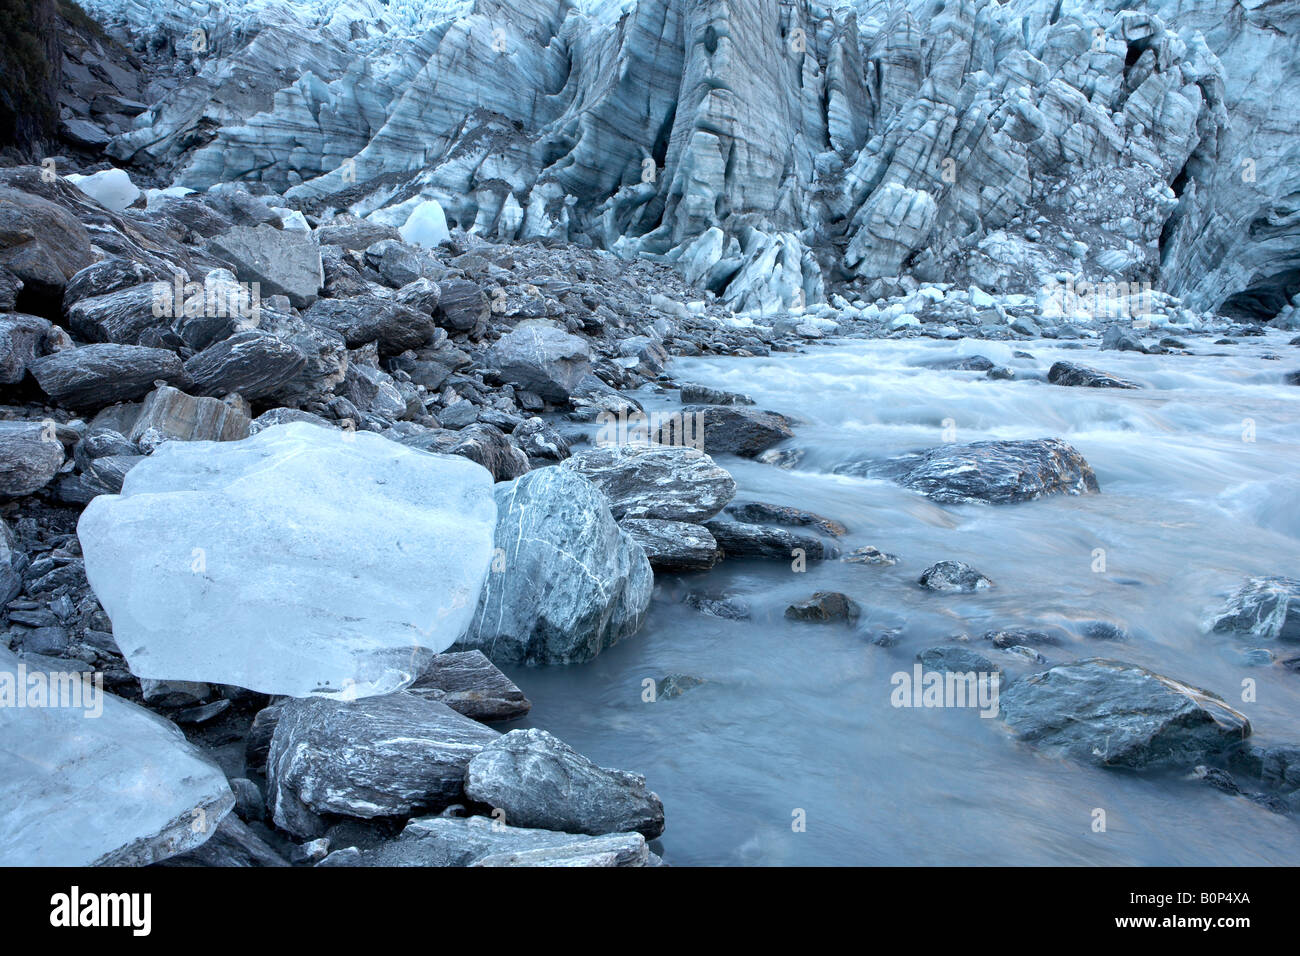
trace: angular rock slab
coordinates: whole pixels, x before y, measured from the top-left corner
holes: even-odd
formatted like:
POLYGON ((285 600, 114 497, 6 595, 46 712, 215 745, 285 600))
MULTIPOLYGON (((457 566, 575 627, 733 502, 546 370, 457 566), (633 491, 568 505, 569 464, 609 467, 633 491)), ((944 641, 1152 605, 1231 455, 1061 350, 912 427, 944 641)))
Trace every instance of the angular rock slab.
POLYGON ((500 483, 495 490, 498 509, 495 542, 500 554, 480 596, 470 628, 461 642, 461 649, 481 649, 492 661, 552 664, 584 662, 639 629, 650 601, 654 576, 644 552, 614 521, 604 495, 585 478, 560 467, 546 467, 529 473, 510 483, 500 483))
POLYGON ((851 464, 835 469, 844 473, 891 479, 940 503, 1009 503, 1027 501, 1054 494, 1080 495, 1099 491, 1099 484, 1091 467, 1078 451, 1062 439, 1035 439, 980 442, 939 446, 918 454, 882 462, 851 464))
POLYGON ((366 819, 406 815, 422 809, 438 809, 461 798, 466 767, 473 756, 500 736, 496 732, 458 713, 446 705, 405 692, 354 701, 313 698, 288 701, 280 711, 271 742, 267 765, 267 799, 276 825, 301 838, 313 838, 325 832, 320 815, 336 815, 366 819))
POLYGON ((696 522, 707 520, 717 514, 734 496, 737 484, 729 473, 715 464, 708 455, 692 447, 632 443, 619 445, 602 445, 574 454, 563 462, 561 467, 573 470, 593 483, 609 498, 611 511, 616 519, 641 518, 696 522))
POLYGON ((710 531, 703 526, 681 521, 646 518, 624 518, 619 526, 643 548, 652 567, 676 570, 708 570, 720 559, 722 552, 710 531))
POLYGON ((267 429, 241 442, 170 442, 128 473, 120 496, 100 496, 84 511, 78 526, 89 582, 113 622, 115 637, 137 677, 230 684, 270 694, 361 697, 392 692, 412 682, 435 653, 446 649, 469 624, 491 557, 495 507, 489 473, 463 458, 430 455, 368 433, 345 433, 297 421, 267 429))
POLYGON ((1001 718, 1026 742, 1081 761, 1102 766, 1144 769, 1159 767, 1188 768, 1240 743, 1251 731, 1249 720, 1216 696, 1132 664, 1097 658, 1057 666, 1016 682, 1001 692, 1001 718))
POLYGON ((511 826, 483 816, 465 818, 423 817, 411 820, 397 839, 373 849, 358 852, 340 851, 326 858, 321 865, 334 866, 451 867, 476 866, 644 866, 649 864, 651 856, 641 833, 625 833, 590 836, 511 826))
POLYGON ((0 496, 23 496, 39 490, 52 480, 65 460, 64 448, 52 423, 37 421, 0 421, 0 496))
POLYGON ((532 706, 520 688, 485 657, 480 650, 438 654, 430 666, 409 688, 410 693, 441 702, 467 717, 484 722, 510 720, 525 716, 532 706))
MULTIPOLYGON (((223 773, 186 740, 177 727, 153 713, 100 690, 97 697, 82 696, 91 707, 64 706, 16 707, 8 700, 0 712, 0 866, 143 866, 198 847, 211 836, 235 802, 223 773), (102 713, 93 715, 95 699, 102 703, 102 713)), ((12 653, 0 647, 0 685, 31 677, 12 653)), ((62 697, 65 706, 76 702, 76 698, 62 697)))
POLYGON ((644 776, 598 766, 543 729, 514 730, 494 741, 468 761, 464 792, 471 799, 504 812, 504 821, 509 825, 595 835, 633 830, 652 840, 664 831, 664 812, 661 798, 646 789, 644 776))
POLYGON ((1142 388, 1138 384, 1090 367, 1059 360, 1050 367, 1048 374, 1049 383, 1062 386, 1104 388, 1137 389, 1142 388))

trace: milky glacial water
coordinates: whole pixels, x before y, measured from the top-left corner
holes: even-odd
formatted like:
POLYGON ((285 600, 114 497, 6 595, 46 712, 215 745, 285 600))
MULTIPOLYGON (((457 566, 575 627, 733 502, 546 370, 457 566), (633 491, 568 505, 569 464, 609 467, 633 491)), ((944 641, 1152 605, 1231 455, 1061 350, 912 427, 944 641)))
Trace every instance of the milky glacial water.
MULTIPOLYGON (((1204 632, 1205 616, 1249 574, 1300 574, 1300 387, 1284 384, 1283 375, 1300 367, 1300 352, 1280 333, 1228 347, 1192 338, 1193 356, 1062 349, 1059 342, 852 341, 769 358, 676 359, 673 378, 749 393, 762 406, 802 419, 789 446, 805 451, 794 470, 718 455, 740 485, 737 498, 798 506, 846 523, 845 551, 870 544, 901 558, 893 568, 811 561, 805 574, 780 561, 727 560, 708 573, 657 576, 654 602, 643 630, 582 667, 512 669, 535 705, 528 723, 546 728, 603 765, 637 770, 664 799, 668 828, 656 846, 668 862, 681 865, 892 864, 1300 864, 1300 822, 1178 776, 1109 771, 1044 756, 1015 741, 1000 723, 969 709, 903 709, 890 706, 891 674, 911 669, 916 652, 961 634, 1015 676, 1030 669, 979 639, 989 628, 1113 621, 1129 631, 1124 643, 1076 640, 1042 650, 1053 664, 1096 655, 1130 661, 1219 693, 1249 716, 1261 745, 1300 742, 1300 673, 1244 663, 1242 641, 1204 632), (944 442, 1049 437, 1069 440, 1095 467, 1102 493, 1010 505, 942 506, 886 482, 832 474, 841 462, 917 450, 944 442), (786 621, 784 608, 817 590, 844 590, 865 609, 857 628, 786 621), (941 559, 965 560, 996 581, 996 589, 975 595, 929 594, 915 584, 921 570, 941 559), (1048 385, 1045 372, 1058 358, 1092 365, 1147 386, 1138 392, 1048 385), (680 603, 691 590, 740 597, 753 607, 749 621, 719 620, 680 603), (1018 370, 1016 381, 989 381, 982 373, 929 370, 918 364, 976 353, 1018 370), (643 681, 671 672, 694 674, 709 682, 674 699, 643 702, 643 681), (885 627, 902 629, 896 647, 874 646, 869 639, 885 627), (1256 681, 1256 701, 1241 701, 1244 678, 1256 681), (1092 830, 1097 808, 1106 811, 1106 832, 1092 830), (791 827, 798 810, 806 816, 806 831, 791 827)), ((648 409, 676 407, 677 393, 642 394, 648 409)))

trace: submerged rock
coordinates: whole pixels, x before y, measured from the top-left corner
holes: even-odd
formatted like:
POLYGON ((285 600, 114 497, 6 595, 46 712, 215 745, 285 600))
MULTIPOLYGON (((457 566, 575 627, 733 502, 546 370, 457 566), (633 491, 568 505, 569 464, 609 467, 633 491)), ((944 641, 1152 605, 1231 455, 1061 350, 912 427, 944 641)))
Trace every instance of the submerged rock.
POLYGON ((729 516, 745 523, 812 527, 821 533, 835 537, 843 536, 848 530, 841 522, 790 506, 776 505, 760 502, 746 502, 727 506, 726 511, 729 516))
POLYGON ((1140 769, 1164 767, 1190 767, 1236 746, 1252 732, 1249 720, 1216 696, 1132 664, 1096 658, 1058 666, 1015 682, 1001 693, 1001 716, 1022 740, 1049 751, 1101 766, 1140 769))
POLYGON ((897 564, 899 559, 896 555, 884 552, 873 546, 865 546, 853 550, 844 555, 842 559, 845 563, 866 564, 884 566, 892 566, 897 564))
POLYGON ((1300 641, 1300 581, 1282 576, 1251 577, 1232 595, 1212 621, 1211 627, 1215 632, 1245 635, 1264 640, 1300 641))
POLYGON ((368 433, 348 434, 297 422, 268 428, 244 442, 170 442, 128 473, 120 496, 99 496, 84 511, 78 526, 89 581, 113 623, 114 634, 135 675, 142 677, 224 683, 272 694, 363 696, 388 693, 413 681, 431 655, 448 647, 469 623, 490 562, 495 511, 488 472, 461 458, 425 454, 368 433))
POLYGON ((0 797, 6 810, 0 814, 0 866, 144 866, 192 849, 208 840, 235 802, 222 770, 190 744, 174 724, 132 703, 93 687, 87 675, 34 674, 38 669, 0 647, 0 797), (35 678, 54 695, 36 707, 31 698, 35 678), (14 694, 27 695, 26 706, 17 706, 14 694))
POLYGON ((852 623, 860 617, 861 610, 858 604, 846 595, 840 592, 819 591, 807 600, 787 606, 785 613, 786 619, 825 623, 837 621, 852 623))
POLYGON ((867 462, 842 466, 836 470, 843 473, 892 479, 941 503, 1007 503, 1027 501, 1054 494, 1078 495, 1100 491, 1092 466, 1071 446, 1060 438, 1012 441, 988 441, 940 446, 920 453, 879 462, 867 462))
POLYGON ((654 577, 644 551, 616 524, 603 494, 585 478, 562 467, 547 467, 495 487, 497 510, 495 537, 497 556, 460 646, 480 649, 495 662, 556 664, 584 662, 639 629, 650 600, 654 577))
POLYGON ((504 822, 510 825, 595 835, 635 831, 652 840, 664 831, 664 808, 658 796, 646 789, 644 776, 599 767, 547 732, 539 729, 514 730, 486 746, 468 762, 464 788, 468 798, 502 811, 504 822))
POLYGON ((405 691, 354 701, 313 698, 290 700, 281 708, 271 741, 267 764, 267 800, 275 825, 300 838, 314 838, 324 834, 323 814, 367 819, 410 815, 424 809, 439 809, 462 798, 466 767, 473 756, 500 736, 496 732, 442 704, 405 691))
POLYGON ((1140 389, 1142 386, 1089 367, 1069 362, 1059 361, 1052 365, 1048 373, 1048 381, 1055 385, 1101 388, 1140 389))

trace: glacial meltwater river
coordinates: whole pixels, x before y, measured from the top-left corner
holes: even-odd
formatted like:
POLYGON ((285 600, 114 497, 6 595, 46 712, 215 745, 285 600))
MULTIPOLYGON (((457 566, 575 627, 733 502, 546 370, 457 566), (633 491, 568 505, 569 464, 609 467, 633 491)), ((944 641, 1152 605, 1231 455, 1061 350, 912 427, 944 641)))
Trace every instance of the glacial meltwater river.
MULTIPOLYGON (((1249 717, 1260 745, 1300 742, 1300 673, 1245 662, 1246 641, 1204 631, 1204 619, 1249 574, 1298 575, 1300 559, 1300 387, 1284 384, 1283 374, 1300 368, 1300 350, 1287 344, 1290 334, 1274 333, 1223 347, 1202 336, 1186 340, 1198 356, 1064 349, 1059 342, 847 341, 767 358, 675 359, 673 379, 747 393, 762 407, 803 419, 786 445, 805 453, 792 471, 725 455, 716 458, 738 481, 737 501, 757 500, 808 509, 847 524, 843 549, 872 545, 901 558, 893 567, 810 561, 805 574, 780 561, 726 560, 706 574, 656 574, 655 596, 644 629, 583 666, 509 669, 535 705, 527 724, 546 728, 600 764, 642 772, 665 803, 667 828, 655 846, 671 864, 1295 864, 1300 861, 1300 823, 1181 776, 1106 770, 1047 757, 1014 740, 1000 722, 970 709, 904 709, 891 706, 891 674, 911 670, 917 652, 967 633, 973 648, 1019 676, 1032 668, 979 638, 991 628, 1112 621, 1129 632, 1121 644, 1077 637, 1062 646, 1039 648, 1053 664, 1098 655, 1130 661, 1219 694, 1249 717), (832 474, 843 461, 916 451, 942 442, 1051 437, 1070 441, 1095 468, 1102 493, 1008 505, 943 506, 887 482, 832 474), (786 621, 784 608, 818 590, 843 590, 864 608, 857 627, 786 621), (916 583, 921 570, 943 558, 967 561, 996 582, 995 589, 975 594, 926 593, 916 583), (1045 382, 1045 372, 1058 358, 1089 365, 1145 385, 1138 391, 1058 387, 1045 382), (741 598, 752 607, 752 620, 732 621, 705 615, 680 601, 689 590, 741 598), (978 353, 1017 371, 1017 381, 992 381, 979 372, 929 370, 919 363, 978 353), (642 681, 672 672, 709 681, 673 699, 644 702, 642 681), (889 648, 870 643, 885 628, 901 628, 901 641, 889 648), (1256 681, 1255 702, 1241 701, 1245 678, 1256 681), (1094 831, 1095 809, 1105 810, 1106 831, 1094 831)), ((648 410, 677 407, 677 393, 639 394, 648 410)))

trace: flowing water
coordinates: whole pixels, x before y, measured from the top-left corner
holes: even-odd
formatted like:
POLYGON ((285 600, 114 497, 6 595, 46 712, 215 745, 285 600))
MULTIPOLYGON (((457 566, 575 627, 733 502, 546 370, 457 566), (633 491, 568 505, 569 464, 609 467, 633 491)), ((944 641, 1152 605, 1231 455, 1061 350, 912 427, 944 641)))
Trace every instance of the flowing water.
MULTIPOLYGON (((784 561, 726 560, 706 574, 657 574, 655 598, 643 630, 584 666, 511 670, 536 706, 529 718, 602 764, 641 771, 666 803, 667 830, 657 846, 670 864, 1294 864, 1300 861, 1300 823, 1178 775, 1143 775, 1084 766, 1035 753, 973 709, 910 709, 891 706, 891 674, 911 670, 916 652, 966 633, 973 648, 1020 675, 1029 667, 979 639, 990 628, 1111 621, 1129 632, 1122 643, 1077 638, 1042 650, 1053 664, 1091 656, 1117 657, 1216 692, 1250 717, 1258 744, 1300 742, 1300 674, 1245 661, 1246 642, 1204 631, 1204 618, 1249 574, 1297 574, 1300 563, 1300 388, 1282 381, 1300 362, 1282 334, 1221 347, 1193 338, 1194 356, 1066 350, 1057 342, 854 341, 771 358, 677 359, 673 378, 751 394, 760 406, 802 419, 786 446, 804 451, 794 470, 719 455, 739 483, 737 498, 797 506, 844 522, 844 550, 871 544, 901 559, 892 567, 809 561, 803 574, 784 561), (958 441, 1050 437, 1070 441, 1095 468, 1102 493, 1008 505, 942 506, 884 481, 836 475, 835 465, 958 441), (817 590, 843 590, 864 608, 857 627, 787 622, 783 609, 817 590), (922 569, 942 559, 966 560, 997 583, 992 591, 959 595, 925 592, 915 584, 922 569), (1044 371, 1057 359, 1080 362, 1144 384, 1140 391, 1057 387, 1045 382, 1044 371), (1015 382, 919 367, 922 363, 976 353, 1018 370, 1015 382), (680 602, 688 591, 740 597, 753 608, 748 621, 718 620, 680 602), (708 679, 678 698, 644 702, 642 684, 674 671, 708 679), (884 629, 900 629, 899 643, 885 648, 870 641, 884 629), (1255 702, 1241 701, 1246 678, 1256 682, 1255 702), (1095 809, 1105 810, 1106 831, 1094 831, 1095 809)), ((676 394, 640 395, 649 410, 676 407, 676 394)))

